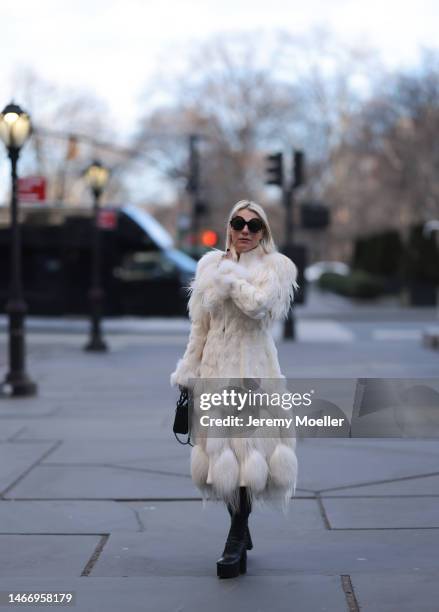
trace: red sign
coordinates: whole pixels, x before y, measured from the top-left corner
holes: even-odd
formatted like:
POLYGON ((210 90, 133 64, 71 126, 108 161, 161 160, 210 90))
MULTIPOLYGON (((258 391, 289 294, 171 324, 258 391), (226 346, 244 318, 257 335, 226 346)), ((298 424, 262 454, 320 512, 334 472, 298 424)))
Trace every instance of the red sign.
POLYGON ((46 198, 46 177, 33 176, 35 177, 24 177, 18 179, 18 199, 22 202, 44 202, 46 198))
POLYGON ((99 210, 98 215, 98 227, 102 229, 106 229, 111 230, 115 229, 117 226, 117 211, 111 210, 99 210))

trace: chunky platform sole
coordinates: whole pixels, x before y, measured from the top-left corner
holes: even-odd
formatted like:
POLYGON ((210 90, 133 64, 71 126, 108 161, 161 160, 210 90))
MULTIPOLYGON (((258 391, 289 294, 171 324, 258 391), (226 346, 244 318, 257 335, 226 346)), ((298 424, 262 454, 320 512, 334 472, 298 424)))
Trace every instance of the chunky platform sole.
POLYGON ((217 576, 220 578, 233 578, 245 573, 246 573, 247 569, 247 553, 245 548, 239 560, 234 563, 225 563, 217 562, 217 576))

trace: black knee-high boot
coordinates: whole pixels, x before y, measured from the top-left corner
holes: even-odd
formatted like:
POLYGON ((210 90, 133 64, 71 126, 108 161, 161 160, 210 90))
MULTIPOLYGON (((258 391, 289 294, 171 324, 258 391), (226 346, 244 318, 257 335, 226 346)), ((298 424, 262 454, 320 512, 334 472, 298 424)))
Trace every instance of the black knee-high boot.
MULTIPOLYGON (((247 550, 252 550, 253 548, 253 544, 250 532, 248 525, 248 520, 247 518, 246 529, 246 546, 247 550)), ((227 506, 228 511, 232 520, 233 517, 233 509, 231 505, 232 504, 226 504, 227 506)), ((249 515, 251 511, 251 502, 249 505, 249 515)))
POLYGON ((246 487, 240 487, 239 494, 239 511, 233 513, 231 525, 222 557, 217 562, 217 575, 221 578, 231 578, 246 572, 247 554, 247 542, 246 533, 248 525, 248 517, 251 511, 251 505, 246 491, 246 487))

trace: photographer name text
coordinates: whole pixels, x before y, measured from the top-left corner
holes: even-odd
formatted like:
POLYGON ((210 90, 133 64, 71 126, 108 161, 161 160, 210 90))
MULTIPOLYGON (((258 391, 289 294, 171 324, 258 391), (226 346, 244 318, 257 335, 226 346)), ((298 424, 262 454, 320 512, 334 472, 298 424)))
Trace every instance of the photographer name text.
POLYGON ((313 418, 306 415, 301 417, 297 415, 293 418, 285 418, 259 417, 249 416, 246 423, 244 418, 231 415, 222 418, 216 417, 210 417, 205 415, 200 418, 200 426, 207 427, 280 427, 290 428, 294 420, 295 427, 342 427, 345 421, 345 418, 337 418, 326 415, 320 418, 313 418))

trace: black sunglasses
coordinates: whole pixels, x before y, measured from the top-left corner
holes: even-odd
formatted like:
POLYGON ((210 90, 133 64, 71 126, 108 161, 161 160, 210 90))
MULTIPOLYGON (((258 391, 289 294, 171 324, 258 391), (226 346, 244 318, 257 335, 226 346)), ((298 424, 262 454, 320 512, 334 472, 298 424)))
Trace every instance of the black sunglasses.
POLYGON ((246 225, 251 233, 257 233, 264 228, 264 224, 261 220, 257 218, 252 218, 249 222, 240 216, 236 216, 229 222, 232 228, 237 231, 241 231, 246 225))

